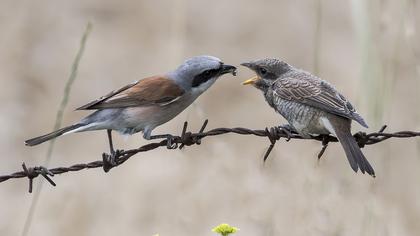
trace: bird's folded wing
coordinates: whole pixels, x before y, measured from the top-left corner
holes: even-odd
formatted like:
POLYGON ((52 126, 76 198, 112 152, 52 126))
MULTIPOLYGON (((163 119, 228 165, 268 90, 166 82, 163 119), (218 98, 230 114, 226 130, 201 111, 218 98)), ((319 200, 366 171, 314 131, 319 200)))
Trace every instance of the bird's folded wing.
POLYGON ((86 110, 110 108, 121 108, 154 105, 159 105, 164 106, 179 98, 184 94, 184 90, 173 81, 163 76, 156 76, 143 79, 134 83, 127 85, 83 106, 76 109, 77 110, 86 110))
POLYGON ((274 93, 281 98, 294 101, 324 110, 324 111, 355 120, 363 126, 367 127, 367 125, 361 116, 356 111, 350 102, 342 95, 338 92, 328 83, 309 74, 300 74, 298 75, 294 75, 290 77, 278 79, 273 85, 274 93))

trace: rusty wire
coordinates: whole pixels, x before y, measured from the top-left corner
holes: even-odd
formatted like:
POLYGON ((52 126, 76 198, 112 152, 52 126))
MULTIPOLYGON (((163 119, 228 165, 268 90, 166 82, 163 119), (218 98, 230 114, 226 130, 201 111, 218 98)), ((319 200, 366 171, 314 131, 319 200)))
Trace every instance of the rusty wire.
MULTIPOLYGON (((310 139, 322 142, 322 148, 317 158, 321 158, 329 142, 338 142, 337 138, 329 135, 315 136, 309 138, 305 138, 294 132, 292 132, 285 126, 272 127, 261 130, 256 130, 245 128, 218 128, 203 132, 209 122, 206 119, 198 133, 187 132, 188 123, 185 122, 181 136, 173 136, 160 141, 147 144, 135 149, 127 150, 118 150, 116 153, 116 159, 115 163, 109 163, 109 154, 102 153, 103 161, 96 161, 84 164, 77 164, 67 167, 60 167, 48 169, 42 166, 27 168, 24 162, 22 166, 24 170, 7 175, 0 176, 0 183, 10 179, 23 178, 25 177, 29 179, 29 192, 32 192, 33 179, 41 175, 52 185, 56 186, 55 182, 50 178, 57 174, 79 171, 85 169, 89 169, 102 167, 106 172, 113 168, 122 164, 136 154, 142 152, 150 151, 160 147, 166 147, 169 149, 181 149, 185 146, 200 145, 203 138, 211 136, 216 136, 231 133, 242 135, 252 135, 262 137, 266 137, 270 140, 270 145, 263 158, 265 162, 277 141, 284 137, 288 141, 291 139, 310 139)), ((372 145, 381 142, 390 138, 403 138, 420 137, 420 132, 408 131, 402 131, 391 133, 385 133, 384 131, 387 126, 385 125, 377 132, 369 133, 359 132, 353 135, 361 149, 366 145, 372 145)))

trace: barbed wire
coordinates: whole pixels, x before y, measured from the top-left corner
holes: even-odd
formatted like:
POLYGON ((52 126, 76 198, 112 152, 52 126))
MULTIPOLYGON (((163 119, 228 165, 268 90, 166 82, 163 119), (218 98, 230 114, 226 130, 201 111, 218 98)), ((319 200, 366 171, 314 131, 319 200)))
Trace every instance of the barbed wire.
MULTIPOLYGON (((106 153, 102 154, 103 161, 96 161, 84 164, 77 164, 66 167, 60 167, 48 169, 42 166, 33 167, 27 168, 24 162, 22 165, 23 171, 16 172, 8 175, 4 175, 0 176, 0 183, 11 179, 22 178, 29 178, 29 192, 32 193, 33 184, 33 180, 40 175, 44 177, 51 185, 56 186, 55 182, 50 178, 57 174, 80 171, 80 170, 97 168, 102 167, 106 173, 111 169, 122 164, 135 155, 141 152, 151 151, 160 147, 166 147, 169 149, 181 149, 187 146, 196 145, 200 145, 203 138, 212 136, 216 136, 231 133, 242 135, 252 135, 260 137, 267 137, 271 143, 262 159, 266 161, 277 141, 283 138, 287 141, 294 139, 308 139, 320 141, 322 144, 322 148, 317 157, 321 158, 327 147, 329 142, 338 142, 337 138, 330 135, 313 136, 308 138, 300 136, 299 134, 290 130, 288 126, 280 126, 256 130, 238 127, 236 128, 217 128, 204 132, 209 120, 205 120, 199 131, 195 133, 187 131, 188 126, 188 122, 184 122, 182 133, 180 136, 175 136, 169 135, 161 141, 147 144, 135 149, 125 150, 117 150, 114 157, 114 161, 110 162, 110 155, 106 153)), ((366 145, 372 145, 386 140, 390 138, 403 138, 420 137, 420 132, 410 131, 402 131, 391 133, 385 133, 386 124, 377 132, 370 133, 358 132, 353 135, 360 147, 362 148, 366 145)))

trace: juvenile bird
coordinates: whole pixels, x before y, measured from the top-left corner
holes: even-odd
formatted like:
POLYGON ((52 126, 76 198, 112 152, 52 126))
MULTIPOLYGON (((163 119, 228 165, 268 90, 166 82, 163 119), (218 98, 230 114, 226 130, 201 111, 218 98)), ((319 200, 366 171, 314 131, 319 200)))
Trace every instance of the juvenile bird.
POLYGON ((351 121, 354 120, 364 127, 369 127, 366 123, 347 99, 342 95, 329 83, 305 71, 296 68, 283 61, 268 58, 244 63, 242 65, 254 71, 257 75, 250 79, 243 82, 244 85, 250 84, 262 91, 268 104, 284 117, 288 122, 292 129, 305 137, 309 137, 312 135, 323 135, 332 134, 337 137, 343 148, 352 169, 356 172, 360 169, 362 173, 366 172, 374 177, 375 173, 369 162, 365 157, 351 133, 351 121))
POLYGON ((224 64, 220 59, 212 56, 197 56, 187 60, 175 70, 164 75, 149 77, 125 86, 83 106, 75 110, 97 110, 77 123, 38 137, 25 141, 25 145, 32 146, 37 145, 62 135, 78 132, 97 130, 107 130, 111 153, 114 153, 112 142, 111 130, 115 130, 123 134, 133 134, 142 131, 145 139, 152 139, 151 133, 153 129, 171 120, 191 104, 204 92, 213 85, 218 78, 223 75, 229 73, 236 75, 236 67, 224 64))

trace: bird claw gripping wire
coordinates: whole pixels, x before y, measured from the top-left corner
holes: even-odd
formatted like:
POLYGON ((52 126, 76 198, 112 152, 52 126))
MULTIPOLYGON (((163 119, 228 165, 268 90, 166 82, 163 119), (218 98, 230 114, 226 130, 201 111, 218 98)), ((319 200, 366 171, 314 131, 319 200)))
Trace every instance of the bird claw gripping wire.
POLYGON ((178 148, 178 144, 175 136, 168 134, 166 138, 167 148, 168 149, 176 149, 178 148))
POLYGON ((104 153, 102 155, 103 165, 103 169, 106 173, 113 168, 119 165, 119 159, 121 155, 124 151, 122 150, 118 150, 118 149, 113 152, 110 153, 112 154, 104 153))
POLYGON ((29 193, 32 193, 33 187, 33 179, 39 176, 40 175, 42 175, 51 185, 56 186, 55 182, 48 176, 54 176, 54 174, 49 170, 45 167, 42 166, 36 167, 27 168, 25 163, 23 163, 22 166, 24 172, 26 176, 29 180, 29 193))
POLYGON ((289 124, 284 124, 286 125, 281 125, 277 127, 276 128, 277 132, 283 132, 286 136, 286 141, 290 141, 290 140, 293 136, 294 133, 297 133, 295 129, 289 124))

